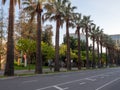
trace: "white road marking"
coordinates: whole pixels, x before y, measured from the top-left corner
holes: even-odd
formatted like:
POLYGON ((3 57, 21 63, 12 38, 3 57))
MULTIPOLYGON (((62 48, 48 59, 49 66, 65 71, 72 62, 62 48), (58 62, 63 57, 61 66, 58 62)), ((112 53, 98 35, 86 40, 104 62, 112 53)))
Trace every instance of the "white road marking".
POLYGON ((94 90, 99 90, 107 86, 120 79, 120 78, 116 78, 118 79, 115 79, 103 85, 96 89, 94 90))
POLYGON ((56 86, 52 86, 55 88, 59 90, 65 90, 69 88, 61 88, 55 85, 56 86))
POLYGON ((96 81, 96 79, 86 78, 86 80, 95 81, 96 81))
POLYGON ((86 84, 86 82, 81 82, 80 85, 86 84))
MULTIPOLYGON (((42 90, 46 89, 51 88, 54 86, 58 86, 68 84, 81 81, 84 80, 86 80, 88 78, 92 78, 96 77, 103 76, 112 72, 107 72, 107 73, 95 75, 96 76, 91 76, 86 78, 74 80, 72 81, 62 83, 49 86, 37 89, 35 90, 42 90)), ((120 71, 115 71, 111 73, 119 72, 120 71)))
POLYGON ((101 76, 106 76, 106 77, 111 75, 103 75, 101 76))
POLYGON ((101 77, 99 78, 103 78, 105 77, 101 77))
POLYGON ((28 81, 23 81, 23 83, 27 83, 36 82, 39 80, 32 80, 28 81))

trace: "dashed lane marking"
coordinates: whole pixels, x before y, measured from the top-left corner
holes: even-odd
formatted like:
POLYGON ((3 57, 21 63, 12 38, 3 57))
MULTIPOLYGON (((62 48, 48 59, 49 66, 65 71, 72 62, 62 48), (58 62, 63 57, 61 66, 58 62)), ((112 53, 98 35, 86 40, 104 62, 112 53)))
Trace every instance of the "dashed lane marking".
POLYGON ((28 83, 37 82, 39 80, 32 80, 28 81, 23 81, 23 83, 28 83))
POLYGON ((55 85, 56 86, 52 86, 55 88, 59 90, 65 90, 69 88, 62 88, 55 85))
POLYGON ((80 85, 82 85, 86 84, 86 82, 81 82, 80 85))
MULTIPOLYGON (((102 74, 100 74, 92 76, 85 78, 75 80, 62 83, 49 86, 37 89, 35 90, 43 90, 51 88, 54 86, 59 86, 73 83, 77 82, 88 79, 91 80, 90 78, 93 78, 103 76, 110 73, 120 72, 118 71, 112 71, 114 72, 109 72, 102 74)), ((92 81, 94 81, 93 79, 92 81)), ((98 90, 99 90, 99 89, 98 88, 98 90)))
POLYGON ((86 80, 95 81, 96 81, 96 79, 86 78, 86 80))
POLYGON ((96 89, 94 90, 100 90, 109 85, 120 79, 120 78, 116 78, 118 79, 115 79, 103 85, 96 89))

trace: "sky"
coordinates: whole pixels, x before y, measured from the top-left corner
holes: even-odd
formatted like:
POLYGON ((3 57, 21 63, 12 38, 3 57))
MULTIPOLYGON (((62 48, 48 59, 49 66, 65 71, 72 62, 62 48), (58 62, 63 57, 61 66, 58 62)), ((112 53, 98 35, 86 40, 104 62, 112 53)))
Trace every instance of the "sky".
MULTIPOLYGON (((98 26, 100 26, 101 30, 103 27, 103 31, 104 33, 109 35, 110 34, 120 34, 120 24, 119 26, 120 22, 120 0, 70 0, 70 1, 72 4, 72 6, 76 6, 78 8, 74 11, 77 12, 78 12, 82 14, 83 15, 89 16, 90 15, 91 17, 91 21, 92 19, 94 23, 98 26)), ((66 31, 65 31, 66 29, 64 25, 64 28, 60 30, 60 43, 62 43, 63 39, 63 35, 64 35, 66 31)), ((54 33, 53 40, 53 44, 55 41, 55 28, 56 30, 55 24, 56 23, 52 22, 48 24, 52 24, 53 26, 54 33)), ((6 3, 6 4, 5 8, 4 6, 5 14, 8 15, 7 12, 8 7, 7 9, 7 7, 9 3, 6 3)), ((70 29, 70 33, 74 33, 75 31, 75 29, 70 29)))
MULTIPOLYGON (((83 15, 89 16, 90 14, 91 18, 91 21, 92 19, 94 23, 98 26, 100 26, 100 28, 103 28, 103 32, 106 34, 120 34, 120 29, 119 31, 120 27, 120 0, 70 0, 73 6, 75 6, 78 8, 74 11, 81 13, 83 15)), ((66 32, 61 31, 61 35, 62 34, 66 32)), ((74 30, 71 30, 71 32, 74 32, 74 30)))

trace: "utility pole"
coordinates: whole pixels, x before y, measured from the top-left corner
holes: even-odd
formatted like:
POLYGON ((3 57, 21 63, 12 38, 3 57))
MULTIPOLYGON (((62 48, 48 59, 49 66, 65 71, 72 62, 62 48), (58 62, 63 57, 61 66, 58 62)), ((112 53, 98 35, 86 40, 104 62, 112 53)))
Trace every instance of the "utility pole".
POLYGON ((3 34, 3 8, 1 4, 0 7, 0 69, 1 71, 1 67, 2 55, 2 50, 3 52, 2 48, 3 50, 2 46, 3 34))

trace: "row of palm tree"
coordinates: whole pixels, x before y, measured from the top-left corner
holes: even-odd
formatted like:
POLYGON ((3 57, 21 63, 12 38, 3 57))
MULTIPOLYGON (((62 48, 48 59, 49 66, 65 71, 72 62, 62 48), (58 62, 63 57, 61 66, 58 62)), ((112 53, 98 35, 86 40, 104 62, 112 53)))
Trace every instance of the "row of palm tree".
MULTIPOLYGON (((93 43, 94 44, 96 40, 97 46, 97 54, 98 59, 97 66, 100 67, 101 67, 102 61, 102 48, 103 44, 105 47, 105 43, 108 42, 104 40, 104 36, 103 29, 100 29, 100 27, 96 27, 96 25, 92 22, 94 21, 90 19, 90 16, 83 16, 82 18, 82 15, 78 13, 75 13, 74 10, 75 9, 77 8, 75 6, 71 6, 71 3, 67 0, 59 0, 53 3, 50 3, 46 4, 45 9, 47 9, 47 11, 44 15, 44 18, 42 19, 47 20, 48 18, 51 22, 51 20, 55 20, 56 22, 57 23, 58 23, 57 20, 61 22, 61 23, 58 24, 62 26, 64 21, 66 22, 66 33, 67 41, 66 39, 67 47, 67 70, 71 70, 70 53, 70 48, 69 33, 69 29, 72 25, 73 29, 75 27, 77 28, 78 36, 78 69, 82 68, 81 67, 81 59, 80 50, 81 52, 80 47, 80 34, 79 30, 83 29, 81 30, 86 33, 86 66, 88 69, 90 65, 89 64, 89 52, 88 37, 93 35, 94 33, 95 32, 97 33, 94 36, 93 43), (56 18, 56 15, 59 15, 59 18, 56 18), (99 50, 99 46, 101 46, 100 48, 100 52, 99 50), (100 53, 101 50, 101 55, 100 53), (93 34, 92 33, 93 31, 93 34)), ((56 55, 58 58, 54 60, 56 61, 56 65, 59 65, 59 60, 58 62, 59 58, 59 54, 56 54, 56 55)), ((56 52, 60 53, 59 52, 59 45, 60 44, 56 43, 57 49, 56 47, 56 52)), ((92 64, 93 62, 93 67, 95 67, 95 60, 93 59, 93 60, 92 64)), ((56 30, 56 34, 59 34, 59 30, 57 29, 56 30)), ((94 46, 93 44, 93 54, 94 54, 94 46)), ((60 40, 56 38, 57 42, 58 41, 60 40)), ((113 42, 112 46, 112 48, 114 44, 115 45, 113 42)), ((94 55, 92 55, 94 56, 92 57, 95 58, 94 55)), ((57 72, 56 68, 55 66, 55 69, 57 72)), ((56 23, 56 27, 57 27, 57 25, 56 23)), ((110 38, 109 36, 108 40, 110 38)))
MULTIPOLYGON (((93 41, 93 59, 92 66, 95 67, 95 52, 94 44, 95 46, 95 41, 97 42, 98 60, 98 64, 99 68, 101 66, 101 62, 100 57, 102 60, 102 46, 105 46, 109 52, 110 53, 111 47, 113 48, 113 43, 112 45, 110 48, 109 44, 110 43, 106 41, 109 39, 103 38, 103 36, 107 37, 104 35, 103 34, 99 27, 95 27, 97 26, 94 24, 93 25, 93 20, 90 19, 90 16, 82 16, 81 14, 77 13, 74 12, 75 6, 71 6, 71 2, 68 0, 35 0, 37 1, 29 0, 25 0, 23 3, 25 6, 24 10, 31 16, 30 22, 32 22, 33 18, 36 18, 37 24, 37 36, 36 40, 37 44, 36 49, 37 47, 36 54, 36 64, 35 73, 40 74, 42 73, 42 67, 41 48, 41 37, 42 27, 41 25, 42 21, 45 22, 47 20, 56 22, 56 28, 55 53, 55 65, 54 70, 55 72, 59 72, 60 71, 59 58, 59 37, 60 27, 62 28, 64 23, 66 24, 66 28, 67 44, 67 70, 71 70, 71 66, 70 51, 70 45, 69 28, 72 27, 76 27, 76 31, 78 34, 78 69, 81 69, 81 65, 80 42, 80 30, 86 33, 86 67, 88 68, 90 67, 89 62, 89 50, 88 39, 90 35, 93 41), (101 56, 99 56, 99 42, 101 46, 101 56), (43 6, 43 1, 48 1, 44 3, 44 9, 43 6), (45 12, 42 10, 46 9, 45 12), (37 17, 34 16, 38 15, 37 16, 37 17)), ((20 6, 20 0, 10 0, 9 16, 8 33, 7 52, 7 57, 5 71, 4 75, 9 76, 13 76, 14 74, 14 40, 13 36, 14 30, 14 7, 17 1, 18 2, 20 6)), ((6 0, 2 0, 3 4, 7 1, 6 0)))

